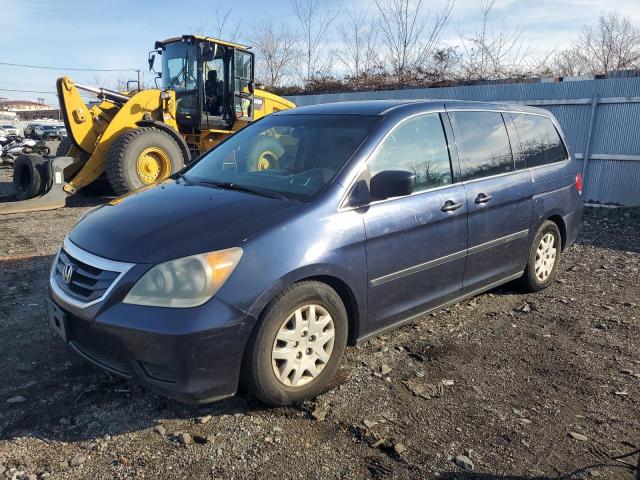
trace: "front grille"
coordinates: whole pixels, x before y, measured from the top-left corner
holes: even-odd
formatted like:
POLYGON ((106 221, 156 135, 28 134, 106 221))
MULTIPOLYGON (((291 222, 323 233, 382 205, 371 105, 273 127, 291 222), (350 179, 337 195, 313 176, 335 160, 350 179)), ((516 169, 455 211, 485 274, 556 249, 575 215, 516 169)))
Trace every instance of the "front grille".
POLYGON ((82 262, 72 256, 63 248, 60 252, 58 260, 56 265, 55 276, 58 286, 66 293, 76 299, 89 302, 99 298, 104 294, 120 274, 120 272, 105 270, 96 267, 82 262), (64 270, 68 264, 72 267, 72 273, 68 283, 64 279, 64 270))
POLYGON ((125 359, 116 354, 93 347, 76 340, 72 340, 71 343, 76 350, 88 359, 99 366, 106 369, 122 375, 129 376, 131 375, 131 371, 127 362, 125 359))

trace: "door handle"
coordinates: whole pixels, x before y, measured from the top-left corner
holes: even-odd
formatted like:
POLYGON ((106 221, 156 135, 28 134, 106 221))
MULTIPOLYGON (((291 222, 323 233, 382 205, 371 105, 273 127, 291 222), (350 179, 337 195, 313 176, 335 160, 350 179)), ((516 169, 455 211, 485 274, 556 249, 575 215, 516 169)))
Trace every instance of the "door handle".
POLYGON ((483 204, 489 202, 492 198, 492 196, 491 195, 487 195, 483 193, 479 193, 475 200, 476 205, 477 204, 483 204))
POLYGON ((445 204, 441 207, 441 211, 446 212, 451 212, 456 210, 462 207, 464 203, 456 203, 451 200, 449 200, 445 202, 445 204))

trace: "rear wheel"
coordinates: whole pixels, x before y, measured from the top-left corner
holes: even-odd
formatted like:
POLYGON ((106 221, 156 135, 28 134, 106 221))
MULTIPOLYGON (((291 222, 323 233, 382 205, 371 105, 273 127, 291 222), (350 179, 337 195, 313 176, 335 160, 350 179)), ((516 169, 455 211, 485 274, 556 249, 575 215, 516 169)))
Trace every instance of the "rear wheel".
POLYGON ((185 159, 183 157, 182 152, 176 141, 167 133, 153 127, 144 127, 130 130, 125 132, 115 139, 108 153, 105 168, 109 182, 117 195, 121 195, 144 187, 163 180, 183 167, 185 159))
POLYGON ((316 396, 322 392, 328 382, 333 378, 346 345, 348 324, 346 310, 338 294, 326 284, 313 281, 304 281, 293 285, 277 296, 267 307, 261 318, 261 323, 251 336, 243 363, 242 384, 259 399, 270 405, 286 405, 316 396))
POLYGON ((560 258, 561 242, 561 235, 557 226, 554 222, 547 220, 541 225, 536 234, 533 241, 528 262, 520 282, 524 289, 531 292, 539 291, 547 287, 554 280, 560 258))

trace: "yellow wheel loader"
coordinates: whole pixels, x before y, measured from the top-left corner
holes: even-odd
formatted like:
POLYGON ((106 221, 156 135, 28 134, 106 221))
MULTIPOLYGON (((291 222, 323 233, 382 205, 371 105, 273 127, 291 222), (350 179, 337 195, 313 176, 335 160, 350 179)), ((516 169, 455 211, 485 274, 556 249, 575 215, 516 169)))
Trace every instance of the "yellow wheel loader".
MULTIPOLYGON (((248 47, 207 37, 185 35, 157 42, 149 55, 149 69, 154 71, 155 59, 161 59, 162 69, 157 73, 155 89, 135 90, 124 93, 77 84, 67 77, 57 79, 57 88, 61 112, 68 135, 60 144, 54 159, 33 155, 24 155, 16 159, 13 178, 18 202, 0 203, 0 213, 13 213, 64 207, 67 196, 99 180, 106 180, 118 196, 133 191, 164 179, 250 122, 276 111, 296 107, 291 101, 254 88, 254 56, 248 47), (88 107, 79 91, 92 92, 100 101, 88 107)), ((278 143, 265 139, 264 144, 250 146, 243 161, 254 169, 276 168, 278 143)))

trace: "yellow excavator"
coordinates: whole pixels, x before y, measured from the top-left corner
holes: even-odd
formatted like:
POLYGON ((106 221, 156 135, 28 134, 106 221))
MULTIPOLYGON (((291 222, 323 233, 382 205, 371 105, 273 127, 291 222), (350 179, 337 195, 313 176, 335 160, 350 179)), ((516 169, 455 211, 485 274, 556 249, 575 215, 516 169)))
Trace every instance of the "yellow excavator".
MULTIPOLYGON (((68 135, 61 142, 53 159, 31 154, 17 157, 13 177, 16 201, 0 204, 0 214, 52 209, 63 207, 68 196, 97 181, 107 181, 116 194, 121 195, 165 179, 248 123, 274 112, 295 107, 292 102, 267 92, 256 89, 254 82, 254 56, 249 47, 212 38, 194 35, 185 35, 157 42, 149 55, 149 69, 156 73, 156 89, 133 88, 125 93, 78 84, 66 77, 56 80, 61 113, 68 135), (99 100, 89 107, 80 95, 80 91, 91 92, 99 100), (155 72, 156 59, 161 59, 162 70, 155 72)), ((267 142, 254 148, 247 148, 243 160, 249 170, 262 170, 274 167, 275 156, 267 142)))

